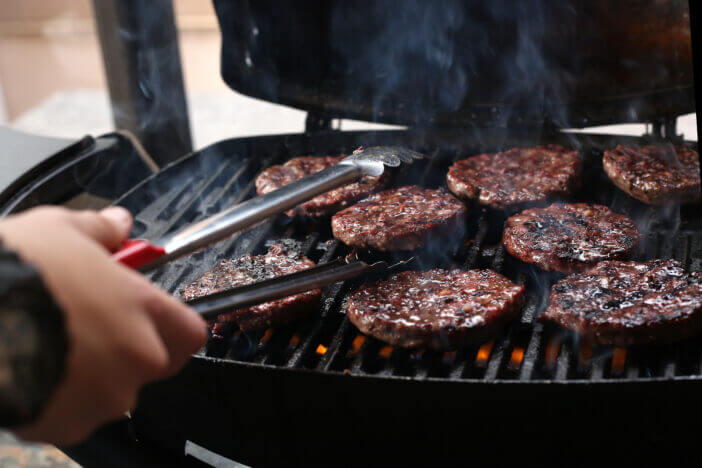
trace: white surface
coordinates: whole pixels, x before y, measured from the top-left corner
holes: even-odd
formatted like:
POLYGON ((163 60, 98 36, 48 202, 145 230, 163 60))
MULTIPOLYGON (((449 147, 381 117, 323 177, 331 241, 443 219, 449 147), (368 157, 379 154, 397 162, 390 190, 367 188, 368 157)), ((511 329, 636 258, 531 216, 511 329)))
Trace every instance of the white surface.
MULTIPOLYGON (((306 112, 247 97, 234 92, 218 93, 191 93, 188 97, 190 121, 194 144, 197 149, 226 138, 282 133, 303 132, 306 112)), ((105 91, 89 90, 76 90, 55 94, 11 123, 12 127, 32 133, 71 138, 78 138, 86 134, 97 135, 111 131, 113 127, 108 97, 105 91)), ((614 134, 640 135, 646 132, 644 124, 624 124, 608 126, 594 127, 576 131, 587 131, 614 134)), ((693 113, 678 119, 678 133, 682 133, 686 139, 697 141, 696 117, 693 113)), ((399 127, 346 120, 340 122, 342 130, 386 129, 399 127)))
POLYGON ((0 125, 3 125, 7 123, 7 114, 6 105, 4 101, 4 95, 2 85, 2 83, 0 83, 0 125))
MULTIPOLYGON (((201 92, 188 95, 188 104, 194 147, 198 149, 225 138, 282 133, 298 133, 304 131, 306 113, 299 110, 255 99, 233 92, 221 93, 201 92)), ((114 130, 107 92, 90 90, 76 90, 54 94, 36 107, 20 116, 11 123, 12 127, 23 131, 50 136, 77 138, 87 134, 96 135, 114 130)), ((401 128, 392 126, 345 120, 341 123, 343 130, 401 128)))

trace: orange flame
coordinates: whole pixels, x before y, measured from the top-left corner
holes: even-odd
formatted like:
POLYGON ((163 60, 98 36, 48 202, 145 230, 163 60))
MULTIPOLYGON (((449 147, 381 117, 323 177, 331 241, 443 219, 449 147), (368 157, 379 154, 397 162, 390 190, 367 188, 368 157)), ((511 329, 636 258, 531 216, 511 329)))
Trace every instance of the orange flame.
POLYGON ((319 344, 316 350, 316 353, 320 355, 324 355, 327 351, 328 349, 329 348, 321 344, 319 344))
POLYGON ((626 360, 626 348, 615 348, 613 358, 612 356, 611 370, 612 374, 618 375, 622 373, 626 360))
POLYGON ((267 343, 273 334, 273 330, 272 328, 268 328, 265 332, 260 341, 263 344, 267 343))
POLYGON ((352 345, 352 350, 355 354, 359 351, 365 340, 365 336, 361 335, 359 335, 353 340, 352 345))
POLYGON ((288 347, 295 347, 299 344, 300 340, 300 338, 298 334, 294 334, 290 339, 288 347))
POLYGON ((510 358, 509 367, 514 370, 519 369, 523 360, 525 351, 523 347, 515 347, 513 350, 510 358))
POLYGON ((378 354, 385 359, 388 359, 390 356, 392 352, 392 347, 388 346, 383 346, 385 347, 381 348, 378 354))
POLYGON ((592 342, 589 340, 585 340, 581 343, 578 355, 578 366, 581 371, 589 365, 592 357, 592 342))
POLYGON ((365 336, 361 335, 357 335, 352 342, 351 347, 347 352, 345 357, 350 358, 356 355, 359 351, 365 340, 365 336))
POLYGON ((494 341, 490 341, 482 345, 479 350, 476 357, 476 365, 480 367, 484 367, 487 363, 489 357, 494 343, 494 341))

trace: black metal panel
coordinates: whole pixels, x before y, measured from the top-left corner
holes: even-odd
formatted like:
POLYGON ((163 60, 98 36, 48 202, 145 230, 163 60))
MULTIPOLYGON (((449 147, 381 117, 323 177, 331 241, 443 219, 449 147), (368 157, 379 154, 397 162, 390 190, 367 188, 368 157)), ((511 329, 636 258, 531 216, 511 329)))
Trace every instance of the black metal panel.
POLYGON ((407 125, 454 127, 498 125, 567 128, 626 122, 649 122, 694 112, 687 1, 677 0, 570 0, 566 1, 524 0, 517 3, 491 0, 453 0, 441 3, 421 1, 328 1, 312 0, 284 3, 267 0, 213 0, 222 33, 222 77, 230 87, 245 94, 335 118, 347 118, 407 125))
MULTIPOLYGON (((321 308, 310 319, 263 333, 241 333, 231 329, 224 340, 210 341, 177 378, 145 388, 134 418, 141 435, 180 451, 185 438, 229 457, 254 464, 309 465, 352 445, 348 462, 380 447, 397 461, 436 454, 434 443, 443 448, 442 454, 457 456, 462 447, 502 446, 507 440, 516 447, 532 446, 545 438, 579 451, 586 442, 612 444, 626 432, 620 455, 635 436, 649 444, 628 460, 642 460, 657 450, 685 447, 690 438, 679 415, 689 410, 690 399, 702 381, 702 337, 669 346, 633 349, 613 349, 593 346, 570 334, 539 324, 537 318, 548 302, 549 286, 560 277, 525 266, 508 256, 499 242, 504 215, 471 205, 466 241, 448 256, 422 257, 425 266, 489 267, 527 286, 527 302, 520 317, 490 343, 451 352, 401 350, 361 335, 344 315, 344 303, 358 282, 337 283, 324 289, 321 308), (661 418, 666 438, 650 431, 649 417, 661 418), (446 421, 479 421, 461 431, 453 433, 446 421), (416 437, 427 444, 407 452, 407 437, 416 437), (636 411, 637 406, 646 404, 649 412, 636 411), (575 427, 561 418, 577 419, 575 427), (565 423, 567 433, 556 428, 565 423)), ((414 165, 396 175, 398 183, 410 181, 428 186, 443 185, 447 166, 457 158, 518 145, 550 142, 576 146, 586 159, 583 189, 572 198, 604 204, 635 219, 645 234, 638 258, 675 257, 694 270, 702 270, 702 221, 698 205, 661 209, 645 206, 612 187, 601 168, 602 150, 620 143, 641 144, 648 139, 584 134, 546 134, 492 129, 479 132, 333 132, 310 135, 287 135, 225 140, 175 164, 134 189, 119 201, 136 215, 137 225, 133 234, 149 238, 212 213, 253 194, 253 178, 264 167, 296 155, 343 153, 360 145, 405 144, 432 156, 425 166, 414 165)), ((223 258, 264 251, 267 241, 290 237, 297 239, 308 256, 321 263, 348 252, 342 244, 330 239, 328 222, 291 222, 282 216, 191 256, 175 262, 153 276, 155 282, 174 293, 223 258)))

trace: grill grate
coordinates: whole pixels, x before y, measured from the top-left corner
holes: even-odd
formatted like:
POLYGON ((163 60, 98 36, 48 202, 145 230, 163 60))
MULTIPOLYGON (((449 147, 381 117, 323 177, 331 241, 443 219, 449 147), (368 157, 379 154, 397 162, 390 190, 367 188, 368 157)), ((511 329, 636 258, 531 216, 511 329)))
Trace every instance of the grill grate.
MULTIPOLYGON (((375 376, 432 379, 500 381, 583 381, 687 378, 702 375, 702 338, 673 345, 643 349, 604 348, 539 323, 536 318, 548 303, 550 285, 560 278, 557 274, 539 272, 509 257, 499 242, 504 215, 472 206, 466 240, 451 257, 426 266, 478 268, 490 268, 526 286, 527 300, 520 317, 492 341, 483 345, 443 353, 429 350, 409 351, 388 346, 372 338, 363 336, 346 318, 343 305, 359 282, 355 281, 334 284, 324 289, 319 314, 303 322, 258 333, 243 334, 230 327, 222 340, 212 340, 195 358, 245 362, 261 365, 375 376)), ((211 214, 254 194, 253 178, 263 167, 303 154, 331 154, 351 151, 363 137, 378 139, 378 134, 340 133, 329 141, 313 144, 303 136, 287 137, 283 145, 265 148, 266 158, 257 158, 259 149, 245 145, 235 150, 244 158, 227 156, 226 141, 173 166, 126 196, 121 203, 136 212, 135 235, 151 239, 173 228, 211 214)), ((620 141, 632 143, 635 139, 557 134, 547 142, 576 145, 585 158, 585 184, 574 200, 602 203, 635 219, 645 234, 637 258, 676 258, 693 270, 702 270, 702 229, 693 207, 651 209, 615 190, 601 169, 601 150, 620 141)), ((249 252, 262 254, 268 241, 285 238, 299 240, 304 254, 321 264, 349 252, 343 244, 331 238, 328 222, 307 223, 282 217, 263 223, 220 244, 172 263, 152 276, 153 280, 174 294, 204 271, 215 266, 221 258, 235 257, 249 252)), ((404 166, 397 176, 398 183, 415 183, 432 187, 442 185, 447 168, 453 161, 471 155, 515 145, 537 143, 527 140, 511 141, 503 135, 498 143, 484 141, 479 145, 440 140, 440 144, 413 147, 422 150, 439 147, 424 166, 404 166)), ((395 144, 415 141, 401 132, 384 132, 395 144)))

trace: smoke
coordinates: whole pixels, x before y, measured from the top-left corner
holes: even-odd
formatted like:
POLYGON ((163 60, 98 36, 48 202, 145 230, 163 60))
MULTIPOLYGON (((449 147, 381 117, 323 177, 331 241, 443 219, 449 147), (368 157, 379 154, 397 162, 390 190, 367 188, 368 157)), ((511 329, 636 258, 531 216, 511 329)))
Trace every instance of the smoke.
POLYGON ((404 1, 396 0, 385 2, 373 2, 367 6, 367 15, 353 14, 361 6, 355 2, 341 2, 336 4, 331 23, 331 44, 344 59, 347 73, 351 78, 349 92, 351 99, 365 99, 368 93, 374 110, 374 120, 383 120, 383 108, 395 105, 402 107, 415 121, 430 120, 432 110, 454 110, 458 108, 465 93, 471 71, 470 67, 464 67, 457 60, 460 42, 456 41, 456 35, 465 22, 462 2, 455 0, 445 1, 439 8, 417 0, 404 1))
POLYGON ((473 2, 455 0, 432 2, 394 0, 382 2, 337 2, 332 13, 330 36, 332 46, 345 71, 346 94, 349 100, 371 102, 374 120, 399 120, 415 126, 438 124, 461 125, 462 118, 474 123, 477 111, 485 114, 485 124, 505 126, 515 123, 514 118, 529 119, 528 125, 537 126, 544 124, 567 127, 568 117, 562 103, 567 101, 581 59, 565 52, 576 39, 575 8, 568 2, 549 2, 545 0, 473 2), (471 107, 471 115, 464 109, 471 107))

